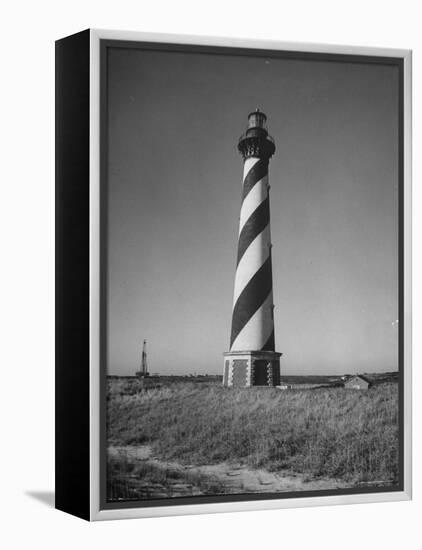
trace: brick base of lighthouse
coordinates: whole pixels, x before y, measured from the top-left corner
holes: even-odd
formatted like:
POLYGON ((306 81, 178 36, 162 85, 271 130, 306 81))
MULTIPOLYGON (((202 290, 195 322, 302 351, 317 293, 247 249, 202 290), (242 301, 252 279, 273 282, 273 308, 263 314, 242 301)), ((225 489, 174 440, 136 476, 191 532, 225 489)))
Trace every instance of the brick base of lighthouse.
POLYGON ((280 385, 280 359, 281 353, 269 351, 235 351, 224 353, 224 360, 223 383, 224 387, 242 387, 242 388, 254 386, 276 386, 280 385))

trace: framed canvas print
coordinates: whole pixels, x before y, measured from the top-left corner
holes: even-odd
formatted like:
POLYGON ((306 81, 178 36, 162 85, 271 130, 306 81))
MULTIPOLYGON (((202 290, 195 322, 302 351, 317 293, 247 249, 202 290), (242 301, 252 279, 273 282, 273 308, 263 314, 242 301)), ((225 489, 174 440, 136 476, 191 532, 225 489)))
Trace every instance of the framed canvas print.
POLYGON ((411 499, 411 297, 410 274, 411 126, 411 51, 88 30, 56 42, 56 508, 90 520, 411 499))

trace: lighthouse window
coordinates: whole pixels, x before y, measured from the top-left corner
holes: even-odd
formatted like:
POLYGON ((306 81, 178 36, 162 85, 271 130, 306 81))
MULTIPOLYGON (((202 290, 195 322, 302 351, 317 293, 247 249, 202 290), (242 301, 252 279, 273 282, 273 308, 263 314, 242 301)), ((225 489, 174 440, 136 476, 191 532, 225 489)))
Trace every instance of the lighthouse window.
POLYGON ((256 127, 265 128, 266 126, 266 116, 259 112, 257 113, 252 113, 249 117, 249 122, 248 127, 251 128, 256 127))

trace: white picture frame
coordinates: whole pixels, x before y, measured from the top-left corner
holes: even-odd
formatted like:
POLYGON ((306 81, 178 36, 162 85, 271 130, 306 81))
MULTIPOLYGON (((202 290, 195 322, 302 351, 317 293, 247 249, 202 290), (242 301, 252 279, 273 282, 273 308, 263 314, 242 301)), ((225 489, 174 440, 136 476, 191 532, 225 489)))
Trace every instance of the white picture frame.
MULTIPOLYGON (((66 497, 58 507, 94 521, 133 518, 255 510, 266 510, 284 508, 407 500, 411 499, 412 477, 412 447, 411 440, 412 422, 411 325, 412 321, 411 290, 411 135, 411 82, 412 52, 407 50, 251 40, 229 38, 159 34, 92 29, 83 32, 89 33, 89 357, 85 365, 79 368, 89 369, 89 418, 85 418, 89 426, 89 448, 86 454, 89 458, 89 506, 84 505, 84 511, 79 513, 66 504, 66 497), (101 498, 101 432, 102 428, 101 405, 103 399, 100 364, 101 333, 100 322, 101 283, 100 278, 100 178, 102 157, 100 148, 101 102, 101 41, 145 42, 161 44, 268 50, 347 56, 362 56, 394 58, 402 62, 403 126, 402 174, 403 182, 403 240, 402 244, 403 264, 402 278, 403 286, 402 320, 403 384, 402 432, 403 442, 403 481, 402 490, 366 493, 265 499, 226 501, 222 497, 220 502, 198 503, 180 504, 146 506, 133 504, 126 507, 104 507, 101 498)), ((57 369, 63 369, 66 365, 58 364, 57 369)), ((58 391, 60 395, 63 390, 59 386, 58 391)))

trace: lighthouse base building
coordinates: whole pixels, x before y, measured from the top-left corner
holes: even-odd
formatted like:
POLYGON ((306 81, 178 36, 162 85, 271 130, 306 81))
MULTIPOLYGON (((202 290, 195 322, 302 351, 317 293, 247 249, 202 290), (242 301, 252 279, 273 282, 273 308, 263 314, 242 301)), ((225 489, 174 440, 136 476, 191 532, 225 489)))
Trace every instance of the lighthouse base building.
POLYGON ((258 110, 248 116, 248 128, 239 141, 238 148, 244 160, 243 173, 242 201, 239 222, 238 250, 234 290, 230 344, 230 350, 224 354, 223 386, 230 387, 275 386, 280 384, 280 353, 275 351, 273 290, 272 283, 272 249, 270 227, 270 214, 268 172, 269 160, 275 151, 274 139, 268 135, 266 125, 266 115, 258 110))
POLYGON ((227 387, 273 386, 280 386, 280 361, 281 353, 269 351, 246 351, 244 352, 236 351, 224 353, 224 362, 223 385, 227 387))

